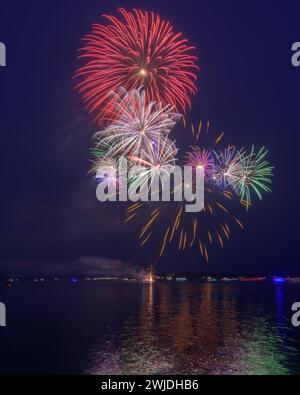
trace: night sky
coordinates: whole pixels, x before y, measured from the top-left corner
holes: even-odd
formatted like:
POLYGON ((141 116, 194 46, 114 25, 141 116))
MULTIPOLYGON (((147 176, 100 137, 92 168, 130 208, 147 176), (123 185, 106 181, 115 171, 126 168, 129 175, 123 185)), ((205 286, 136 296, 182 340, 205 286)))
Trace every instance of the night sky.
POLYGON ((158 263, 158 270, 212 272, 263 272, 270 273, 299 272, 299 183, 298 178, 299 156, 300 68, 294 68, 291 63, 291 45, 300 39, 299 19, 300 3, 295 1, 283 2, 263 1, 156 1, 45 0, 41 1, 7 1, 1 4, 0 17, 0 40, 7 45, 7 68, 0 68, 1 192, 0 276, 16 268, 20 274, 55 264, 58 270, 83 257, 101 257, 133 261, 137 265, 146 266, 154 262, 155 252, 153 248, 139 248, 134 226, 123 225, 123 211, 121 206, 96 202, 95 186, 89 175, 91 138, 96 128, 74 89, 73 73, 78 65, 76 50, 81 46, 81 37, 89 32, 92 23, 101 21, 102 13, 115 13, 118 6, 155 11, 168 20, 196 46, 201 68, 198 83, 199 93, 193 100, 193 109, 188 115, 188 121, 209 120, 217 131, 224 131, 226 142, 250 148, 252 144, 269 147, 269 158, 275 167, 272 192, 241 217, 246 226, 245 231, 235 233, 223 250, 217 247, 210 251, 210 261, 208 265, 202 262, 197 251, 178 254, 175 250, 170 250, 158 263))

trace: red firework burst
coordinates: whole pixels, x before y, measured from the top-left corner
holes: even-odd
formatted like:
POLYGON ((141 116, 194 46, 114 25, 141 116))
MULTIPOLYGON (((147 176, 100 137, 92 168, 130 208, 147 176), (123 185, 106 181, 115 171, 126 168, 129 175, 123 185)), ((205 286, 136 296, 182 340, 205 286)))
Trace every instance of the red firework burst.
POLYGON ((120 7, 121 19, 113 16, 103 15, 110 23, 106 25, 95 24, 91 33, 84 38, 86 44, 81 50, 81 57, 87 62, 75 74, 80 80, 77 87, 90 111, 95 112, 97 119, 111 119, 110 111, 113 98, 112 94, 122 87, 128 90, 136 88, 144 87, 148 101, 160 102, 164 105, 172 105, 176 111, 185 111, 186 107, 191 106, 190 95, 194 95, 197 91, 196 84, 197 57, 191 54, 195 48, 188 45, 187 40, 183 38, 181 33, 175 33, 170 23, 162 20, 160 16, 152 13, 135 10, 128 12, 120 7))

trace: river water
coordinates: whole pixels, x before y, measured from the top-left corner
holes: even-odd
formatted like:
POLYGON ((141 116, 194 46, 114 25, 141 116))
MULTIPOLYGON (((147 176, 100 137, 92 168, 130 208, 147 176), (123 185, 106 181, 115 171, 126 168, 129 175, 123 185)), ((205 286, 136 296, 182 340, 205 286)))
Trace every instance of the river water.
POLYGON ((153 284, 131 283, 132 282, 104 283, 81 281, 75 284, 67 281, 49 282, 42 283, 20 283, 9 288, 0 285, 0 301, 6 304, 7 326, 0 329, 0 373, 73 374, 300 374, 300 328, 294 328, 291 323, 291 305, 300 300, 300 284, 244 283, 157 282, 153 284))

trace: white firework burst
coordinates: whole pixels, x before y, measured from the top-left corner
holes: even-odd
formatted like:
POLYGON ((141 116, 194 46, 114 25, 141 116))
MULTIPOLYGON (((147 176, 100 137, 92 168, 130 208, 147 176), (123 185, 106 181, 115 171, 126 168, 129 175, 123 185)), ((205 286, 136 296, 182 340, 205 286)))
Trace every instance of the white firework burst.
POLYGON ((212 177, 217 186, 224 188, 230 187, 237 192, 237 185, 242 177, 243 169, 242 163, 244 155, 244 150, 238 150, 233 146, 229 146, 223 150, 219 152, 214 151, 215 159, 215 170, 212 177))
POLYGON ((154 193, 158 193, 164 189, 164 180, 170 180, 170 175, 176 163, 176 156, 178 152, 175 143, 167 138, 162 138, 152 145, 152 149, 142 153, 142 156, 129 156, 129 160, 132 162, 133 166, 131 169, 131 190, 143 190, 145 187, 148 195, 151 190, 154 193))
POLYGON ((159 103, 151 102, 150 104, 146 104, 145 91, 141 89, 134 89, 128 92, 122 88, 119 93, 115 94, 113 114, 114 121, 103 130, 97 133, 96 136, 99 140, 99 144, 104 145, 109 147, 106 154, 107 157, 112 157, 128 156, 141 157, 146 154, 153 155, 154 148, 162 138, 166 138, 179 120, 181 116, 173 111, 171 106, 163 106, 159 103))

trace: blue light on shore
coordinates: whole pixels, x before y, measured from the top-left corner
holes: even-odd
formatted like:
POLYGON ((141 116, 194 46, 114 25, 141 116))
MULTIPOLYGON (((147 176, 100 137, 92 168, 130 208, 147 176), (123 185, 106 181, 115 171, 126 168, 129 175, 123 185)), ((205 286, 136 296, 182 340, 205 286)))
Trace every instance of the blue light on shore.
POLYGON ((78 281, 78 279, 74 277, 73 277, 71 281, 74 283, 77 283, 78 281))
POLYGON ((286 278, 282 277, 274 277, 273 280, 275 283, 285 283, 286 282, 286 278))

